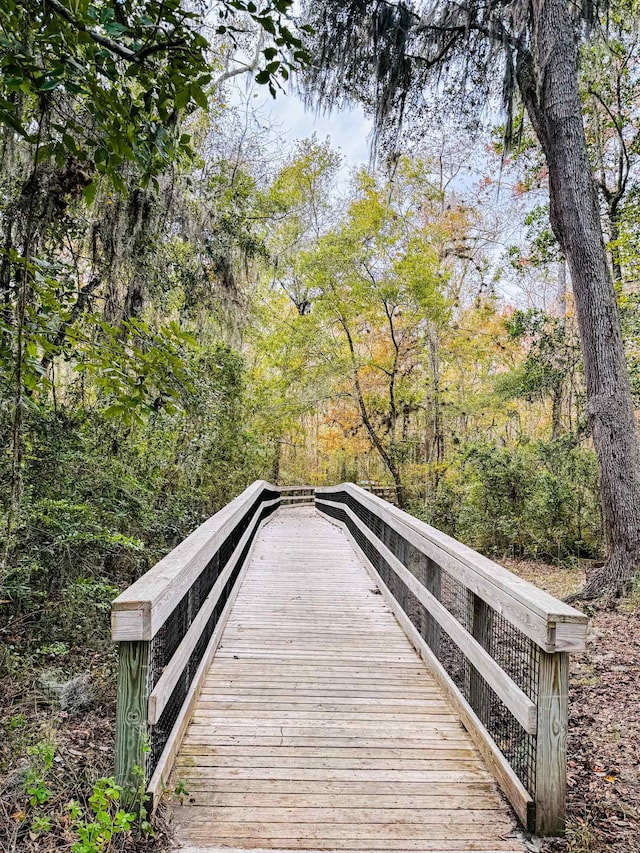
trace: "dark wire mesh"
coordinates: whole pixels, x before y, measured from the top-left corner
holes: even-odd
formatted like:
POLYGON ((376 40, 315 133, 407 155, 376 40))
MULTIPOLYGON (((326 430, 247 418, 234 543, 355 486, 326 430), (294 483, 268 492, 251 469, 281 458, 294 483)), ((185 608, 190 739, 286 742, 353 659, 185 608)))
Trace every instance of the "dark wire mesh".
POLYGON ((334 519, 344 522, 358 545, 380 576, 382 580, 475 712, 531 796, 535 799, 536 773, 536 736, 528 734, 469 660, 399 577, 388 563, 340 505, 348 506, 365 525, 485 649, 532 700, 536 702, 540 651, 539 647, 493 608, 429 557, 421 552, 371 510, 361 504, 349 493, 342 491, 323 494, 316 503, 318 509, 334 519))
POLYGON ((272 514, 278 507, 278 503, 263 507, 264 502, 279 497, 279 492, 265 489, 211 558, 191 587, 179 602, 151 641, 149 683, 147 689, 151 692, 182 640, 254 517, 258 513, 258 521, 247 541, 214 609, 210 616, 168 701, 157 723, 150 728, 150 750, 147 758, 146 777, 150 778, 153 773, 182 707, 196 672, 226 604, 236 583, 260 522, 272 514))

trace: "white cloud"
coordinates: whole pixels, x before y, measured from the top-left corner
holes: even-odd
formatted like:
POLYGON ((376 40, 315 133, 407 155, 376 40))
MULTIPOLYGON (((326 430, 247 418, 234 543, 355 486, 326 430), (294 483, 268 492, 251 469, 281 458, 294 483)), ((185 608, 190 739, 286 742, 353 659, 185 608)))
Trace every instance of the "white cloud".
POLYGON ((252 102, 252 108, 257 111, 262 122, 278 127, 287 148, 298 140, 311 137, 315 133, 321 141, 328 137, 333 148, 344 156, 346 172, 369 163, 369 145, 372 123, 359 106, 348 109, 337 109, 328 114, 306 108, 300 97, 295 93, 287 93, 279 92, 274 100, 264 87, 252 85, 248 90, 238 85, 230 100, 246 102, 248 97, 252 102))

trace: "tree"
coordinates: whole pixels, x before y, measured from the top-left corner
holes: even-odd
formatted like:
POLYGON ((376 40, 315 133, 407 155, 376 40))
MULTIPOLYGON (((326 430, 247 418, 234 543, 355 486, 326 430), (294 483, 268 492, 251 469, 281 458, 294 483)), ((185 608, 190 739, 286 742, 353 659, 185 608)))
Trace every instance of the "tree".
POLYGON ((570 267, 585 370, 588 418, 600 470, 602 511, 608 557, 603 567, 594 572, 582 595, 593 598, 605 592, 618 594, 629 584, 640 562, 640 448, 623 345, 619 313, 603 238, 597 192, 589 161, 578 83, 578 49, 581 26, 590 23, 594 5, 585 3, 579 16, 566 0, 523 0, 519 2, 441 2, 403 3, 330 0, 305 7, 316 32, 316 57, 309 85, 324 104, 335 103, 340 97, 363 100, 375 114, 378 136, 399 124, 406 115, 425 118, 425 90, 445 92, 473 110, 485 102, 495 75, 491 70, 499 57, 504 71, 503 94, 508 114, 505 138, 510 143, 513 133, 512 117, 516 94, 520 97, 546 160, 549 175, 550 223, 570 267))
POLYGON ((11 449, 10 500, 4 563, 21 497, 24 441, 22 420, 37 391, 51 393, 50 369, 58 356, 70 357, 78 348, 77 321, 93 307, 96 297, 106 300, 102 317, 108 321, 95 336, 112 344, 112 331, 125 340, 132 327, 125 325, 139 314, 144 297, 139 278, 160 226, 159 201, 162 179, 194 156, 192 135, 183 128, 188 115, 208 108, 208 90, 221 80, 212 81, 213 61, 206 35, 212 33, 234 45, 245 23, 265 34, 248 69, 273 92, 305 56, 300 39, 290 28, 291 0, 267 0, 259 5, 247 0, 220 0, 205 14, 204 8, 174 0, 143 0, 134 4, 105 1, 70 3, 60 0, 16 2, 8 0, 0 6, 0 166, 0 384, 7 397, 11 423, 6 443, 11 449))
POLYGON ((296 258, 306 246, 318 239, 328 227, 332 216, 331 194, 342 159, 340 155, 333 151, 328 142, 321 143, 314 137, 298 143, 290 159, 280 170, 265 196, 266 206, 275 220, 271 228, 268 242, 273 268, 273 284, 279 284, 302 316, 310 310, 312 296, 297 267, 296 258))
POLYGON ((352 407, 333 410, 345 433, 363 431, 395 487, 399 506, 407 506, 407 494, 403 474, 406 446, 403 427, 408 412, 414 404, 412 378, 424 370, 430 325, 439 325, 448 318, 449 306, 444 294, 446 275, 433 244, 437 227, 427 219, 421 168, 406 160, 399 163, 393 183, 380 182, 364 171, 357 175, 355 196, 338 226, 319 237, 315 244, 300 253, 295 266, 300 285, 309 297, 311 318, 320 326, 323 351, 328 354, 336 397, 349 398, 352 407))
MULTIPOLYGON (((577 343, 571 329, 567 328, 566 317, 549 316, 542 310, 517 311, 506 322, 509 337, 514 340, 527 342, 526 357, 515 369, 499 378, 497 384, 498 391, 507 398, 519 398, 527 400, 550 398, 552 402, 551 417, 551 441, 558 439, 563 433, 563 410, 565 402, 565 389, 573 387, 579 354, 577 343)), ((568 436, 572 442, 577 444, 580 437, 580 430, 576 429, 576 435, 568 436)), ((566 402, 567 416, 571 415, 569 398, 566 402)))
POLYGON ((605 228, 614 280, 619 285, 630 275, 625 275, 623 238, 621 227, 628 198, 638 189, 638 159, 640 152, 640 135, 635 118, 640 86, 640 76, 638 72, 638 51, 640 44, 637 13, 633 2, 622 0, 607 12, 600 36, 595 38, 584 48, 581 61, 582 73, 581 88, 584 107, 586 132, 597 187, 602 200, 605 228))

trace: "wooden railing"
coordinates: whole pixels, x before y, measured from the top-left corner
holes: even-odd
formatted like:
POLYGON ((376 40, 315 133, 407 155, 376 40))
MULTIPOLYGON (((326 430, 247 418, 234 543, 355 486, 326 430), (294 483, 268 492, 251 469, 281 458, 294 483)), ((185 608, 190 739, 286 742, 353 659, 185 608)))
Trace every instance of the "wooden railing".
POLYGON ((130 792, 140 788, 141 780, 149 780, 147 790, 156 803, 163 791, 205 674, 218 645, 223 628, 239 586, 254 537, 263 523, 281 503, 280 488, 258 480, 202 525, 154 567, 118 597, 112 604, 112 638, 118 644, 119 658, 116 733, 116 778, 130 792))
POLYGON ((314 506, 314 499, 315 487, 303 485, 304 486, 285 486, 279 487, 281 495, 281 506, 314 506))
POLYGON ((391 503, 397 503, 397 486, 387 485, 371 482, 363 482, 359 484, 361 488, 391 503))
POLYGON ((563 832, 566 788, 566 743, 568 712, 568 653, 585 649, 587 617, 464 545, 351 483, 334 487, 315 489, 316 508, 345 530, 364 557, 376 583, 419 654, 423 657, 461 718, 525 827, 546 836, 563 832))

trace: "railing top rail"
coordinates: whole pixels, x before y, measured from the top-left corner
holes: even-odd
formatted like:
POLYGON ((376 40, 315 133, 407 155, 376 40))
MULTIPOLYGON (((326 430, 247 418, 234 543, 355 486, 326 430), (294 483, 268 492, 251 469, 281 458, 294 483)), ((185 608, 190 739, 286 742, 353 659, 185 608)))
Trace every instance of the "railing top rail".
POLYGON ((151 640, 179 601, 238 522, 265 489, 279 492, 280 488, 260 479, 254 482, 238 496, 202 524, 175 548, 140 578, 118 596, 112 603, 112 637, 113 641, 151 640))
POLYGON ((288 486, 277 486, 278 490, 282 492, 303 490, 308 491, 313 491, 317 487, 310 485, 290 485, 288 486))
POLYGON ((316 497, 322 500, 322 495, 343 491, 350 493, 407 539, 420 551, 437 562, 501 614, 547 651, 584 651, 588 617, 569 605, 514 574, 490 559, 435 528, 423 522, 353 483, 344 483, 336 486, 316 488, 316 497))

